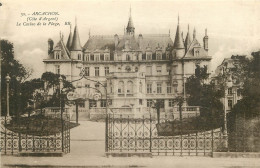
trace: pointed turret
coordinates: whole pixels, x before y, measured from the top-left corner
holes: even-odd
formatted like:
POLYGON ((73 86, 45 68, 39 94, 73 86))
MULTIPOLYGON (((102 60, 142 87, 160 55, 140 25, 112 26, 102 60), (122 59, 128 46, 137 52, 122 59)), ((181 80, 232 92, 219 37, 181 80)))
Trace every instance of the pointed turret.
POLYGON ((127 26, 126 31, 127 35, 134 35, 135 31, 135 27, 134 27, 132 18, 131 13, 131 6, 130 8, 130 14, 127 26))
POLYGON ((181 35, 181 32, 179 26, 179 15, 178 18, 178 23, 176 32, 174 44, 173 48, 177 49, 181 49, 184 48, 183 40, 181 39, 183 39, 181 35))
POLYGON ((183 39, 180 28, 179 27, 179 15, 178 18, 178 22, 175 38, 173 48, 173 57, 180 58, 184 56, 185 52, 184 42, 183 39))
POLYGON ((81 51, 82 49, 81 45, 80 44, 80 40, 78 32, 77 23, 75 23, 74 34, 73 35, 72 44, 70 50, 73 51, 81 51))
POLYGON ((66 46, 69 51, 70 49, 70 48, 72 44, 72 37, 73 39, 72 35, 71 26, 70 24, 70 32, 67 42, 66 46))
POLYGON ((194 26, 193 35, 193 40, 196 39, 196 30, 194 26))
POLYGON ((185 43, 184 42, 186 53, 191 43, 191 41, 189 31, 189 24, 188 26, 188 31, 186 36, 185 43))

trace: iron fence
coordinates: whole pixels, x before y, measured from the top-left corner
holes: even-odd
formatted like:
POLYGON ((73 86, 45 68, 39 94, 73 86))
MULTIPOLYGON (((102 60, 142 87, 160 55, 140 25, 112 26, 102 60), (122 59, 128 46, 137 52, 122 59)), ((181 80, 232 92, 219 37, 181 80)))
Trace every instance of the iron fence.
POLYGON ((166 155, 189 156, 207 156, 212 155, 213 151, 219 151, 224 150, 227 144, 227 138, 223 134, 221 128, 215 128, 200 130, 190 130, 186 129, 175 131, 175 130, 170 123, 166 118, 161 119, 161 123, 159 125, 156 121, 151 115, 148 117, 143 116, 143 118, 137 119, 129 118, 129 116, 123 118, 121 114, 120 117, 109 114, 107 122, 108 122, 108 141, 107 139, 108 147, 108 152, 149 152, 155 155, 166 155), (172 132, 175 133, 177 135, 173 135, 172 132), (171 132, 169 135, 167 132, 171 132))
POLYGON ((9 154, 13 155, 17 154, 21 152, 57 152, 70 153, 70 123, 68 115, 63 115, 63 120, 60 119, 53 116, 48 118, 43 124, 38 121, 29 121, 28 125, 36 126, 45 125, 53 121, 56 125, 53 126, 53 130, 49 131, 44 130, 40 131, 34 131, 32 128, 30 129, 22 125, 13 126, 13 129, 10 125, 11 120, 5 117, 1 117, 1 137, 0 142, 1 154, 9 155, 9 154), (14 127, 19 127, 21 131, 19 131, 14 127), (63 127, 63 131, 58 127, 63 127), (62 123, 57 123, 57 121, 60 122, 62 123), (32 123, 37 122, 39 123, 32 123))

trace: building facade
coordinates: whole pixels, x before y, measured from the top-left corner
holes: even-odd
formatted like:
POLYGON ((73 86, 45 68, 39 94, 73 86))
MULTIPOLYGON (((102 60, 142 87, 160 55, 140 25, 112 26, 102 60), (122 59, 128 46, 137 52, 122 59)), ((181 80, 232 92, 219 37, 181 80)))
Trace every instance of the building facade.
POLYGON ((229 58, 225 58, 221 64, 216 68, 215 73, 215 77, 221 75, 222 77, 225 81, 225 94, 223 99, 222 97, 222 102, 224 106, 224 111, 227 113, 229 113, 234 105, 241 99, 242 99, 241 91, 243 84, 243 80, 241 77, 241 73, 242 63, 246 58, 246 56, 233 55, 229 58))
POLYGON ((79 33, 76 23, 73 34, 71 31, 65 44, 62 34, 59 42, 54 46, 53 40, 49 39, 48 44, 48 58, 43 60, 45 64, 45 71, 66 75, 67 80, 72 81, 78 79, 84 74, 87 78, 92 80, 83 79, 75 83, 76 91, 83 94, 87 89, 96 88, 101 91, 102 95, 101 99, 97 101, 90 98, 80 104, 80 109, 87 113, 93 109, 97 110, 104 109, 107 105, 104 94, 106 90, 102 86, 106 87, 109 103, 109 108, 117 109, 131 113, 143 113, 149 109, 152 105, 154 100, 162 100, 162 111, 172 111, 175 105, 174 98, 184 95, 184 87, 185 78, 194 74, 197 65, 203 66, 206 65, 210 69, 211 56, 208 55, 208 40, 207 31, 205 31, 205 35, 202 46, 196 38, 196 30, 193 31, 193 38, 190 37, 189 29, 185 39, 183 38, 178 17, 178 23, 174 41, 171 39, 170 34, 142 34, 136 35, 134 26, 131 14, 130 14, 127 26, 123 35, 113 35, 109 36, 101 35, 91 35, 85 45, 81 46, 79 33))

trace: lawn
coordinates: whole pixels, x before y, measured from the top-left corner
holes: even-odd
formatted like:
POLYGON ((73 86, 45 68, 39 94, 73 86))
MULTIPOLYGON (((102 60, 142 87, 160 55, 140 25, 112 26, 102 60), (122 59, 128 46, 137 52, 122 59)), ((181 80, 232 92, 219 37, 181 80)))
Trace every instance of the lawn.
MULTIPOLYGON (((41 115, 33 115, 35 116, 27 117, 21 117, 19 120, 19 124, 17 120, 18 119, 13 118, 10 122, 9 124, 6 124, 6 128, 14 132, 19 133, 25 134, 32 135, 42 136, 53 135, 62 131, 62 122, 60 118, 54 118, 48 117, 41 115)), ((80 124, 78 124, 68 121, 63 120, 64 126, 64 130, 71 129, 79 125, 80 124)))

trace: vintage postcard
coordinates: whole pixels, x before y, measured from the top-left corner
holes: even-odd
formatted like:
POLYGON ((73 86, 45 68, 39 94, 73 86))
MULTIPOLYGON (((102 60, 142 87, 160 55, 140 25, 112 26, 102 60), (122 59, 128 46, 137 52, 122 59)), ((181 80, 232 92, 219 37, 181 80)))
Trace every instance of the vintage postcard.
POLYGON ((183 1, 179 0, 134 0, 130 1, 110 0, 37 0, 0 0, 0 40, 1 62, 1 137, 0 141, 1 157, 1 167, 185 167, 260 167, 260 26, 260 1, 250 0, 214 0, 210 1, 196 0, 183 1))

